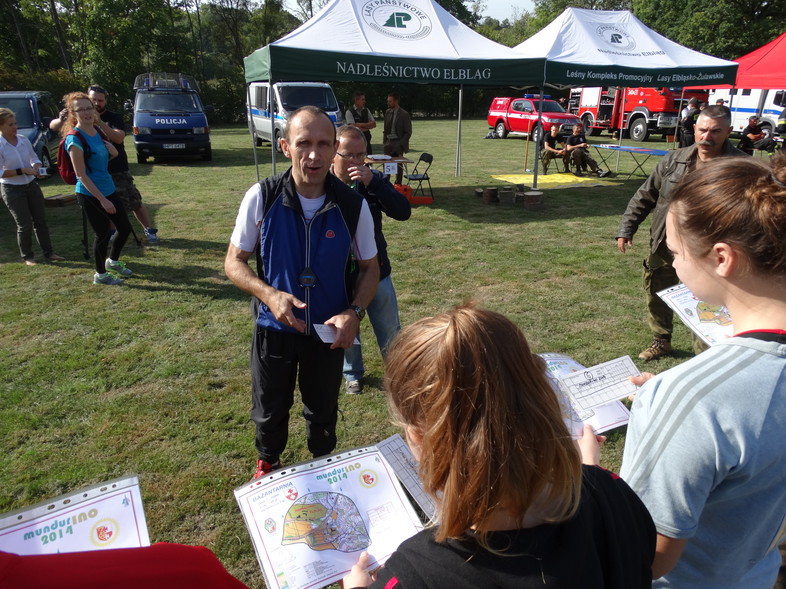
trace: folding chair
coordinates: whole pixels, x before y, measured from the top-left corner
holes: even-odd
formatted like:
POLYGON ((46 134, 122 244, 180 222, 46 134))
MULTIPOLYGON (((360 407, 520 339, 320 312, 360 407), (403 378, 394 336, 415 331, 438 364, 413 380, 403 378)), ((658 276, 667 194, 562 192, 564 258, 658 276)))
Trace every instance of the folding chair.
POLYGON ((430 153, 422 153, 411 174, 405 174, 407 181, 407 185, 412 185, 413 181, 418 183, 413 189, 413 196, 417 195, 419 190, 422 196, 426 196, 422 184, 425 180, 428 186, 431 198, 433 199, 433 191, 430 182, 428 171, 433 161, 433 157, 430 153), (426 162, 426 168, 421 172, 417 171, 422 162, 426 162))

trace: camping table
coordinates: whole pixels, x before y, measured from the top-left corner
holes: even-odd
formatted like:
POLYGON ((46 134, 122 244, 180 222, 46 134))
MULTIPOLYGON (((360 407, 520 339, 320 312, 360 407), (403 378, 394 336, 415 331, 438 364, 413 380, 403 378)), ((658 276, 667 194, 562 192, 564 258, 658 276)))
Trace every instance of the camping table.
POLYGON ((376 165, 381 166, 383 172, 384 170, 384 163, 397 163, 403 165, 405 175, 407 172, 407 164, 414 164, 414 161, 405 157, 391 157, 377 156, 371 155, 373 156, 367 156, 364 163, 370 166, 374 166, 376 165))
POLYGON ((611 144, 592 144, 601 160, 601 166, 610 169, 606 162, 612 157, 615 151, 619 157, 619 153, 629 153, 634 161, 634 169, 627 177, 629 180, 639 169, 645 177, 649 174, 643 169, 643 165, 653 156, 663 157, 670 151, 666 150, 611 144), (607 151, 610 153, 603 153, 607 151))

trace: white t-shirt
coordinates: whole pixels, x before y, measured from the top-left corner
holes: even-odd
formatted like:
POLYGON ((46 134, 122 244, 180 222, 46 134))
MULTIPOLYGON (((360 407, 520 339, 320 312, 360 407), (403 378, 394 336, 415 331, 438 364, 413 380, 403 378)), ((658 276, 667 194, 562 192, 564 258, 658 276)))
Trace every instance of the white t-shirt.
MULTIPOLYGON (((40 160, 34 151, 28 139, 22 135, 18 134, 16 146, 10 144, 4 137, 0 137, 0 169, 3 173, 7 170, 15 170, 19 168, 27 168, 31 167, 37 169, 41 164, 40 160)), ((34 178, 34 176, 23 174, 4 178, 0 178, 0 183, 15 185, 25 185, 30 183, 34 178)))
MULTIPOLYGON (((261 185, 257 183, 246 192, 241 203, 236 220, 235 226, 230 240, 233 245, 246 252, 253 252, 260 240, 260 233, 263 217, 263 202, 261 185)), ((377 249, 374 234, 373 220, 367 203, 364 198, 362 205, 357 227, 352 245, 352 252, 357 260, 368 260, 374 258, 377 254, 377 249)), ((303 197, 298 194, 305 217, 308 222, 325 202, 325 195, 312 199, 303 197)))

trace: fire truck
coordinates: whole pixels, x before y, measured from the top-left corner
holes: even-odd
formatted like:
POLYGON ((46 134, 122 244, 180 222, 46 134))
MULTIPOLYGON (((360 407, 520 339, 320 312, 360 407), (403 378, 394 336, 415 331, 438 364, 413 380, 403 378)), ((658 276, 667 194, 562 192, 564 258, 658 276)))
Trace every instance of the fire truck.
POLYGON ((634 88, 612 87, 590 87, 572 89, 569 102, 569 111, 581 119, 586 135, 597 135, 604 131, 615 133, 623 130, 634 141, 641 142, 646 141, 650 133, 674 134, 679 121, 679 113, 688 100, 694 97, 701 101, 707 101, 708 91, 687 91, 682 95, 682 88, 634 88))

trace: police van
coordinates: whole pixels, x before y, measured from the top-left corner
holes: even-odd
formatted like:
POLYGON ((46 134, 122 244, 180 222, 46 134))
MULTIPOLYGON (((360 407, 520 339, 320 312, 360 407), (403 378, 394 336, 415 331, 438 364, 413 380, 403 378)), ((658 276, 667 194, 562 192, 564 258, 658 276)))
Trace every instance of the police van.
POLYGON ((145 163, 149 157, 162 156, 197 156, 209 162, 212 158, 209 130, 206 112, 212 112, 212 106, 204 107, 200 98, 198 84, 192 76, 175 73, 156 73, 152 72, 138 75, 134 83, 135 97, 133 107, 133 138, 138 163, 145 163))
POLYGON ((276 149, 281 152, 279 139, 283 136, 286 120, 292 112, 303 106, 310 105, 318 107, 325 111, 337 127, 344 124, 344 114, 330 84, 315 82, 279 82, 272 85, 267 82, 255 82, 250 84, 247 111, 248 124, 258 147, 264 141, 271 142, 273 138, 276 149), (271 122, 271 113, 275 122, 274 131, 271 122))
POLYGON ((766 135, 773 134, 778 123, 779 116, 786 105, 786 90, 748 89, 734 89, 718 89, 712 90, 708 99, 708 103, 713 106, 718 99, 725 99, 725 105, 731 108, 733 132, 738 135, 747 127, 749 117, 756 115, 759 119, 758 123, 766 135))

